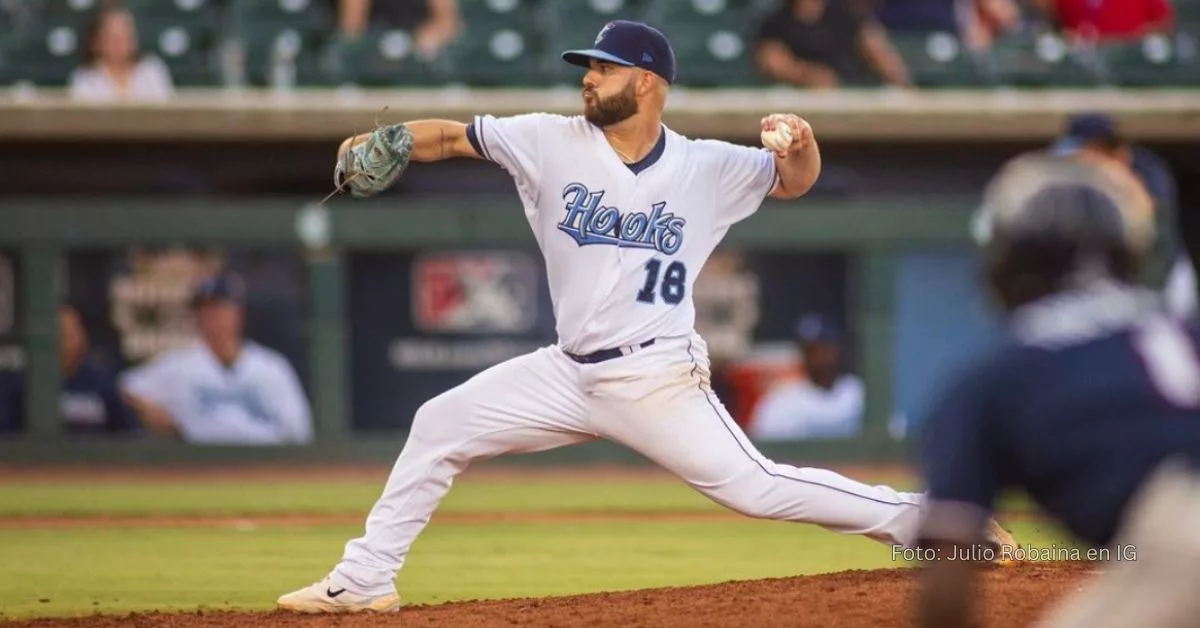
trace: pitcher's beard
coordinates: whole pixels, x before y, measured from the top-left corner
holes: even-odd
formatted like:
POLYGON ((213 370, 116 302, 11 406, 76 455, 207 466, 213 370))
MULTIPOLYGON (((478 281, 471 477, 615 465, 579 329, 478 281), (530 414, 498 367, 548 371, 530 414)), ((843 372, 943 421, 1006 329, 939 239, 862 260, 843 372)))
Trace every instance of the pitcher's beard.
POLYGON ((593 91, 593 100, 589 101, 585 98, 584 115, 586 120, 596 126, 603 128, 623 121, 638 113, 638 106, 632 81, 625 89, 606 100, 602 99, 593 91))

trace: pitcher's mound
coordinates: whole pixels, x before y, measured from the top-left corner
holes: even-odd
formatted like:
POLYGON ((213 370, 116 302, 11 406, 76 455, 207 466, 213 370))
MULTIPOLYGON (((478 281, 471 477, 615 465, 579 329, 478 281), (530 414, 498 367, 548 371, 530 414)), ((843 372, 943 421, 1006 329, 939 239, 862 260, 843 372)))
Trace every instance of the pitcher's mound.
MULTIPOLYGON (((277 613, 202 612, 184 613, 142 613, 125 616, 101 616, 67 619, 45 619, 12 624, 24 628, 146 628, 150 627, 199 628, 295 627, 299 628, 422 627, 431 626, 461 628, 509 626, 595 627, 599 626, 646 627, 786 626, 794 627, 873 628, 911 626, 917 573, 908 569, 890 569, 684 587, 535 599, 459 602, 428 606, 408 606, 397 616, 305 616, 277 613)), ((983 574, 984 592, 978 599, 985 627, 1027 627, 1052 602, 1076 588, 1081 579, 1096 567, 1090 563, 1035 563, 1013 568, 990 568, 983 574)))

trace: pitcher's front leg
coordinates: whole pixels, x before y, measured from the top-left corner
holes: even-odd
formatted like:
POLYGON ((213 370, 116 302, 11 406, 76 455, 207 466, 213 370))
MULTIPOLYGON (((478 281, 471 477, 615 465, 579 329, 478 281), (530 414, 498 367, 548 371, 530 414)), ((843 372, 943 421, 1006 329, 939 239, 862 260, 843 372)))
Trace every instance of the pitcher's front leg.
POLYGON ((554 348, 546 348, 492 367, 459 386, 425 403, 417 412, 406 444, 394 465, 384 490, 368 515, 364 536, 347 542, 342 560, 324 580, 280 598, 279 608, 304 612, 350 612, 399 608, 393 583, 419 533, 424 529, 455 479, 471 462, 504 454, 536 452, 593 439, 577 378, 577 366, 554 348))

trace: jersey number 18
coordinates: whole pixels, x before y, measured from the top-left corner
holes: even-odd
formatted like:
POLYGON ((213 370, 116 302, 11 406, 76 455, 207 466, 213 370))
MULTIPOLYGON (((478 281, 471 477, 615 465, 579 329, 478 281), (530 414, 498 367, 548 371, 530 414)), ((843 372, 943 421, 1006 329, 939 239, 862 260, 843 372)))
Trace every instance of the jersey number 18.
MULTIPOLYGON (((662 301, 671 305, 675 305, 681 302, 684 297, 686 282, 686 267, 682 262, 673 261, 666 268, 665 273, 662 273, 661 290, 662 301)), ((641 290, 637 293, 636 300, 641 303, 654 304, 656 297, 656 287, 659 283, 659 278, 662 267, 662 260, 652 259, 645 265, 646 275, 645 282, 641 290)))

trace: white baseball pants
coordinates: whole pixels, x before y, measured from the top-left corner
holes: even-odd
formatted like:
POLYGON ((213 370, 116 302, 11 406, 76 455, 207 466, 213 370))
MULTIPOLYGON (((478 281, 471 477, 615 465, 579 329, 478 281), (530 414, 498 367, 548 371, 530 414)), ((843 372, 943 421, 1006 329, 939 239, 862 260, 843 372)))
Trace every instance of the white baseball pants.
POLYGON ((349 542, 334 575, 362 594, 389 593, 411 547, 458 475, 473 461, 510 453, 528 453, 603 438, 628 446, 676 475, 718 503, 752 517, 812 523, 839 532, 864 535, 884 543, 907 544, 914 540, 919 522, 919 495, 855 482, 830 471, 777 464, 761 456, 711 391, 706 347, 697 334, 690 337, 663 339, 635 353, 596 364, 580 365, 556 347, 546 347, 494 366, 424 404, 416 413, 409 437, 367 522, 364 536, 349 542))

